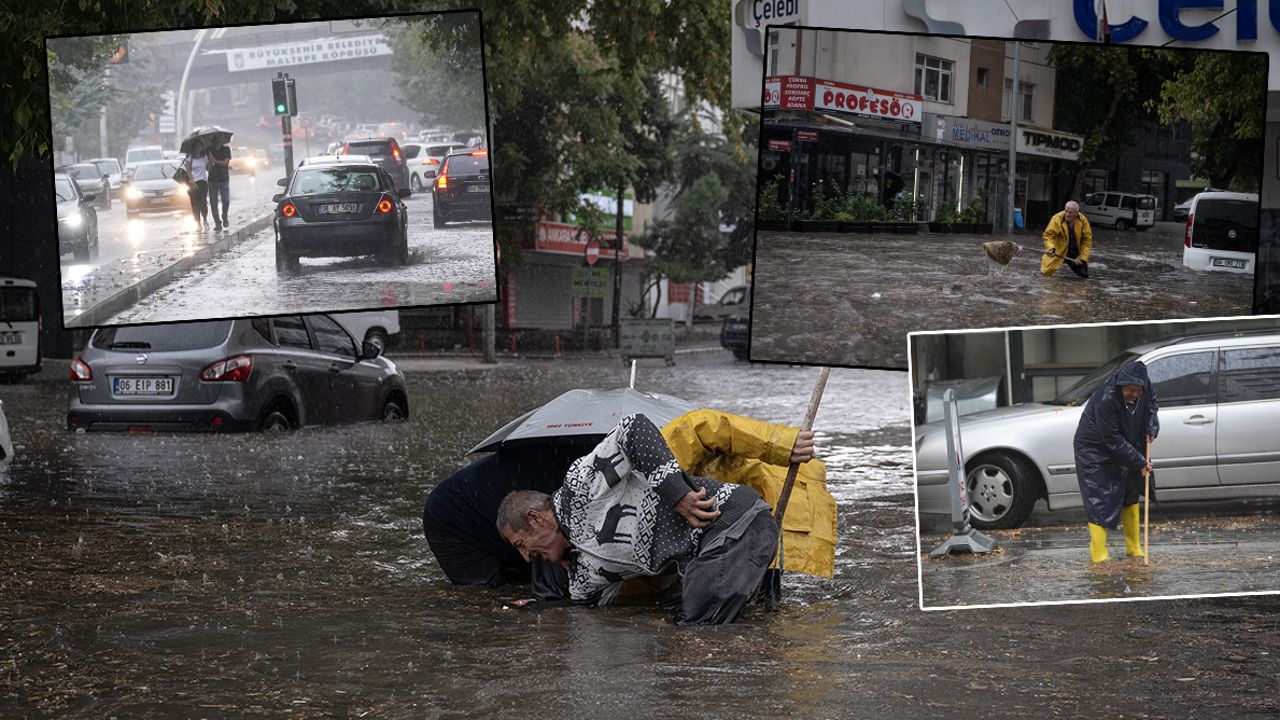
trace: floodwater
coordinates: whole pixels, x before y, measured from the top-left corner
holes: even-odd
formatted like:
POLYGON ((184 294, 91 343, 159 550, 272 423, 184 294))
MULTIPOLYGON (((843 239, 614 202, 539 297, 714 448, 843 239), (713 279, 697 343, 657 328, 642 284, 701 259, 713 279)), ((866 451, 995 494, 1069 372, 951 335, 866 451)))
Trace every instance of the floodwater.
POLYGON ((908 235, 757 233, 751 336, 752 360, 899 368, 907 368, 907 332, 918 331, 1115 321, 1134 321, 1248 315, 1252 309, 1253 277, 1247 274, 1197 272, 1183 267, 1181 225, 1162 223, 1144 233, 1096 227, 1088 280, 1079 279, 1065 266, 1048 279, 1038 273, 1042 240, 1032 234, 1013 238, 1027 249, 1004 267, 988 259, 980 244, 1004 236, 929 234, 908 235))
MULTIPOLYGON (((403 362, 411 389, 411 419, 405 424, 307 430, 284 436, 70 434, 62 429, 66 371, 53 365, 32 382, 0 388, 19 453, 0 480, 0 702, 6 717, 512 717, 596 718, 626 712, 659 718, 1025 716, 1033 707, 1039 715, 1183 717, 1183 703, 1205 716, 1269 717, 1278 712, 1275 657, 1280 654, 1280 606, 1272 598, 926 614, 917 607, 916 542, 912 504, 908 388, 902 372, 833 371, 815 427, 840 511, 836 577, 828 580, 788 573, 783 606, 775 614, 755 610, 730 627, 683 629, 650 607, 510 609, 523 588, 475 589, 448 585, 420 535, 420 503, 433 484, 465 462, 465 449, 509 418, 572 387, 614 387, 627 383, 628 369, 616 360, 515 361, 488 368, 409 358, 403 362)), ((799 422, 817 369, 748 365, 720 351, 678 355, 677 367, 641 364, 637 386, 774 422, 799 422)))

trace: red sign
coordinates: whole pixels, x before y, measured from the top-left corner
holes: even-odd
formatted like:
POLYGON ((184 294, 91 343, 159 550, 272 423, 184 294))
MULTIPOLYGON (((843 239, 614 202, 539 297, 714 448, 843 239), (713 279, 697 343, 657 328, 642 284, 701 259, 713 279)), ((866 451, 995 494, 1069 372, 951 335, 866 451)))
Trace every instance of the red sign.
POLYGON ((772 151, 785 152, 791 151, 793 145, 791 141, 787 140, 770 139, 768 142, 768 149, 772 151))
POLYGON ((814 79, 810 77, 790 76, 766 78, 763 105, 767 108, 813 110, 814 79))
MULTIPOLYGON (((536 226, 535 243, 534 247, 537 251, 555 254, 563 254, 584 257, 588 242, 587 234, 578 226, 564 223, 546 222, 539 222, 536 226)), ((617 252, 612 248, 606 249, 600 248, 598 258, 615 259, 617 252)), ((627 259, 626 240, 628 234, 624 233, 622 247, 622 260, 627 259)))
POLYGON ((804 142, 817 142, 819 138, 818 132, 814 131, 798 130, 797 133, 797 140, 804 142))
POLYGON ((588 266, 594 266, 600 256, 601 249, 599 245, 593 241, 587 243, 584 252, 585 258, 588 266))
POLYGON ((814 100, 814 109, 841 112, 846 112, 874 118, 920 123, 923 112, 923 100, 920 96, 903 94, 871 87, 847 84, 824 80, 818 80, 814 100))

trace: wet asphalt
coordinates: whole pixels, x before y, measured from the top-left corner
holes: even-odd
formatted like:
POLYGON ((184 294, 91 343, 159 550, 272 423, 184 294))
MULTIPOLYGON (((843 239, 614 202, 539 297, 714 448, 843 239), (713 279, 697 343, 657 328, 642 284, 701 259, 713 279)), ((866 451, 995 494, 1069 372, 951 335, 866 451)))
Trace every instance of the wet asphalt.
POLYGON ((1116 321, 1134 321, 1248 315, 1252 308, 1253 278, 1246 274, 1194 271, 1182 265, 1182 225, 1162 222, 1148 231, 1123 231, 1095 226, 1088 281, 1077 277, 1065 267, 1047 279, 1039 274, 1039 253, 1043 244, 1038 234, 1012 237, 1027 250, 1004 267, 989 260, 981 246, 987 240, 1009 239, 1002 235, 902 234, 757 232, 751 332, 751 359, 906 369, 906 333, 916 331, 1116 321))
MULTIPOLYGON (((284 436, 75 434, 64 431, 65 369, 52 365, 33 381, 0 387, 19 454, 0 478, 0 707, 5 717, 512 717, 595 718, 622 714, 664 718, 1027 717, 1274 717, 1279 710, 1276 656, 1280 654, 1280 602, 1266 598, 932 612, 919 610, 907 382, 903 372, 834 371, 815 425, 840 513, 835 578, 787 575, 783 607, 773 614, 755 610, 732 627, 676 629, 665 613, 646 607, 509 609, 520 588, 464 589, 448 585, 421 537, 420 503, 431 486, 466 461, 465 450, 507 419, 572 388, 625 385, 629 370, 618 360, 507 361, 488 367, 464 361, 403 359, 411 393, 411 420, 402 424, 310 429, 284 436)), ((735 362, 726 351, 679 354, 676 368, 642 362, 637 386, 773 422, 799 422, 816 369, 735 362)))

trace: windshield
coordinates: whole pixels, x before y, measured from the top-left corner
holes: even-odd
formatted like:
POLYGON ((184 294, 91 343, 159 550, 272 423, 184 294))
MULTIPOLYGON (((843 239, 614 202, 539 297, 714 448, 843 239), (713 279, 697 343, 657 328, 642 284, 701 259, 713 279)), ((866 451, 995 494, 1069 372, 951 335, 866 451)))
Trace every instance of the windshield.
POLYGON ((35 288, 13 287, 0 288, 0 322, 34 322, 37 318, 37 297, 35 288))
POLYGON ((1139 357, 1138 355, 1131 353, 1126 353, 1111 360, 1095 369, 1048 404, 1054 405, 1077 406, 1085 403, 1093 391, 1103 382, 1117 371, 1122 365, 1139 357))
POLYGON ((94 164, 100 173, 109 175, 119 173, 120 169, 115 160, 100 160, 98 161, 94 161, 94 164))
POLYGON ((300 169, 295 176, 291 194, 298 195, 339 192, 371 192, 383 189, 376 171, 369 166, 355 167, 320 168, 310 170, 300 169))
POLYGON ((121 350, 180 351, 215 347, 225 342, 229 335, 233 321, 228 320, 173 323, 164 325, 111 327, 96 331, 91 340, 92 346, 100 349, 121 350))
POLYGON ((431 146, 427 148, 427 154, 432 157, 442 158, 454 150, 460 147, 456 145, 440 145, 438 146, 431 146))
POLYGON ((484 172, 488 170, 488 160, 487 156, 461 155, 449 157, 446 161, 446 173, 453 175, 458 175, 472 173, 484 172))
POLYGON ((159 163, 161 164, 143 165, 138 167, 134 173, 134 180, 156 180, 160 179, 171 178, 177 169, 177 165, 169 163, 159 163))
POLYGON ((1149 197, 1140 197, 1138 200, 1138 209, 1143 210, 1154 210, 1156 207, 1156 198, 1147 196, 1149 197))
POLYGON ((137 163, 164 159, 162 150, 157 149, 139 149, 129 150, 127 154, 127 162, 132 163, 137 163))
POLYGON ((55 192, 58 202, 65 202, 75 200, 76 194, 70 179, 59 178, 55 180, 55 192))
POLYGON ((79 165, 75 166, 70 166, 64 169, 65 173, 78 180, 83 179, 89 179, 94 180, 99 179, 100 175, 95 166, 85 165, 79 165))
POLYGON ((379 156, 385 155, 391 152, 390 142, 378 140, 380 141, 350 142, 344 154, 360 155, 379 156))

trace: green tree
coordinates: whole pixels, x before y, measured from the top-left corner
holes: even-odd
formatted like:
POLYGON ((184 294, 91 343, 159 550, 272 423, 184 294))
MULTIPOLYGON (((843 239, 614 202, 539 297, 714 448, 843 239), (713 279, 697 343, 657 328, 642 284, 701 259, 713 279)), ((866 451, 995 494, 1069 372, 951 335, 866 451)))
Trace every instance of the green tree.
POLYGON ((457 36, 446 42, 433 43, 427 34, 426 21, 417 18, 409 23, 387 21, 382 24, 393 53, 390 60, 400 103, 417 112, 425 125, 459 128, 480 128, 485 126, 485 101, 482 74, 483 59, 480 38, 481 30, 478 16, 471 14, 467 17, 452 18, 450 23, 432 23, 441 31, 453 33, 457 36), (457 57, 440 57, 445 53, 455 53, 457 57))
POLYGON ((1216 52, 1196 53, 1193 64, 1162 84, 1159 97, 1153 104, 1162 122, 1168 124, 1182 119, 1190 122, 1192 129, 1192 173, 1199 177, 1207 178, 1213 186, 1257 193, 1261 176, 1267 84, 1267 59, 1265 55, 1216 52), (1223 78, 1231 78, 1231 92, 1223 92, 1223 78))

